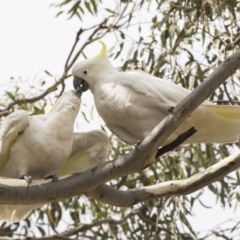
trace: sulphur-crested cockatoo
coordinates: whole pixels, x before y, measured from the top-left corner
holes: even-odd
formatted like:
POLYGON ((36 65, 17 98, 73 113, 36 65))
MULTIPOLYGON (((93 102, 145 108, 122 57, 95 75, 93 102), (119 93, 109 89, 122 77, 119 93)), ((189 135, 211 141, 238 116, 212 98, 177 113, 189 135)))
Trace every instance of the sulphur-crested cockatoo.
MULTIPOLYGON (((75 172, 82 172, 92 168, 101 163, 106 159, 109 145, 107 135, 102 131, 98 130, 82 133, 74 133, 73 130, 75 119, 79 111, 81 99, 82 88, 77 90, 68 92, 64 94, 58 99, 51 112, 47 114, 29 116, 27 111, 21 110, 17 110, 2 120, 0 132, 0 177, 15 178, 21 178, 27 181, 26 185, 30 184, 31 179, 36 179, 51 178, 57 181, 57 175, 62 175, 71 174, 75 172)), ((0 220, 6 220, 15 222, 25 218, 30 211, 43 205, 40 204, 26 205, 6 205, 0 204, 0 220)))
MULTIPOLYGON (((89 87, 93 95, 97 111, 105 122, 108 128, 116 135, 125 142, 129 144, 133 144, 149 135, 153 128, 170 113, 171 108, 176 106, 180 102, 190 93, 190 91, 172 82, 158 78, 141 71, 135 71, 119 72, 116 68, 112 66, 106 54, 107 49, 104 43, 102 43, 103 47, 99 54, 95 57, 76 64, 73 68, 72 73, 74 77, 74 87, 77 88, 80 84, 86 91, 89 87)), ((240 130, 240 106, 231 106, 215 105, 209 101, 204 101, 204 103, 197 108, 168 138, 163 145, 168 144, 181 134, 193 126, 198 132, 185 141, 185 143, 216 143, 235 142, 239 140, 240 130)))

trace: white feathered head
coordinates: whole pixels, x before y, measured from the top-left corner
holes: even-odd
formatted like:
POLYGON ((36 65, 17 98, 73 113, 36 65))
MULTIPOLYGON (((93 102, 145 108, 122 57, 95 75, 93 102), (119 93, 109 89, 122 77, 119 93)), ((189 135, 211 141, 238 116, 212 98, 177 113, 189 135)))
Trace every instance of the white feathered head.
POLYGON ((73 84, 75 89, 80 88, 84 91, 86 91, 90 88, 92 92, 94 88, 94 85, 100 82, 104 82, 108 77, 109 76, 117 72, 118 72, 111 64, 107 56, 107 48, 104 42, 100 41, 102 48, 100 52, 94 57, 90 59, 88 59, 78 63, 73 67, 72 74, 74 77, 73 84))

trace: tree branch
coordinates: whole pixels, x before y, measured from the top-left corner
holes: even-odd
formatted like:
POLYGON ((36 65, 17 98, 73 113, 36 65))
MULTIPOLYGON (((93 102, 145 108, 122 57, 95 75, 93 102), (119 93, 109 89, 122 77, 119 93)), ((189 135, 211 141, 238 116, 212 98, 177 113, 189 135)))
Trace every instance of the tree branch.
MULTIPOLYGON (((118 14, 116 16, 108 26, 106 25, 109 19, 110 18, 105 18, 94 30, 90 35, 88 38, 88 39, 84 44, 77 52, 73 58, 71 62, 70 60, 70 56, 65 66, 65 70, 68 71, 73 65, 76 61, 79 56, 82 52, 85 47, 93 42, 94 42, 101 39, 102 38, 109 32, 113 29, 116 29, 123 26, 122 23, 119 27, 117 24, 125 17, 124 14, 126 11, 128 7, 128 4, 126 4, 122 11, 118 14), (102 30, 105 29, 105 31, 99 35, 97 37, 96 34, 101 30, 102 30)), ((133 6, 132 11, 135 11, 134 7, 133 6)), ((124 24, 127 23, 126 21, 124 24)), ((78 35, 77 37, 79 37, 78 35)))
MULTIPOLYGON (((121 224, 127 221, 127 219, 128 219, 136 215, 140 214, 141 208, 136 211, 130 213, 118 220, 115 220, 111 218, 107 218, 100 220, 94 222, 89 224, 81 224, 81 226, 77 227, 59 234, 54 235, 52 236, 48 236, 37 238, 30 238, 33 240, 57 240, 72 239, 71 236, 77 235, 77 234, 85 231, 90 230, 94 227, 99 226, 103 224, 116 225, 121 224)), ((8 238, 5 240, 18 240, 15 238, 8 238)), ((163 229, 166 231, 168 230, 163 229)), ((26 240, 28 239, 27 237, 26 240)))
POLYGON ((229 173, 239 168, 240 166, 240 149, 237 152, 203 171, 183 180, 174 180, 168 181, 151 186, 128 190, 124 191, 116 189, 107 185, 104 185, 98 188, 91 192, 88 192, 87 195, 102 202, 112 205, 122 207, 127 207, 136 204, 140 202, 166 196, 181 195, 186 195, 196 191, 212 183, 221 179, 229 173))
MULTIPOLYGON (((145 166, 154 161, 158 148, 168 137, 184 120, 194 110, 223 82, 240 66, 240 51, 238 51, 228 58, 211 74, 209 78, 188 95, 183 101, 174 108, 173 113, 164 119, 162 123, 158 124, 147 138, 145 138, 139 146, 127 155, 118 157, 117 159, 100 165, 86 172, 78 173, 68 177, 60 179, 56 182, 46 183, 46 181, 33 181, 32 186, 26 187, 26 182, 22 180, 1 178, 0 191, 1 198, 0 203, 11 204, 30 204, 50 202, 92 191, 106 182, 114 178, 137 172, 143 169, 145 166)), ((219 169, 210 169, 216 171, 213 176, 213 179, 208 179, 209 173, 205 176, 200 173, 191 178, 192 186, 197 186, 190 189, 188 183, 186 189, 182 189, 178 182, 173 181, 164 183, 150 187, 144 188, 141 193, 149 197, 153 197, 162 196, 162 189, 171 189, 171 194, 186 194, 196 190, 201 186, 208 184, 224 176, 228 173, 237 169, 240 165, 240 158, 234 155, 236 157, 228 157, 231 159, 228 165, 222 167, 218 165, 219 169)), ((187 179, 180 182, 185 183, 187 179)))
POLYGON ((1 110, 0 111, 0 117, 8 115, 10 113, 8 112, 13 106, 17 105, 29 103, 33 103, 39 100, 40 100, 50 93, 54 91, 59 84, 64 80, 61 79, 58 81, 50 87, 44 91, 44 92, 37 96, 32 98, 18 99, 10 103, 5 109, 1 110))

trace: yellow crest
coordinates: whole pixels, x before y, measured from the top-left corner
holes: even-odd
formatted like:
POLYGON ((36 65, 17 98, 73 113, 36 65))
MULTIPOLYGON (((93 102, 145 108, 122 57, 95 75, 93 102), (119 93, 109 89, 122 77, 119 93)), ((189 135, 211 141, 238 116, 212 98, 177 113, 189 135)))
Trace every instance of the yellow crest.
POLYGON ((107 55, 107 49, 106 45, 103 41, 99 41, 99 42, 102 46, 102 47, 101 51, 97 54, 97 57, 103 57, 107 55))

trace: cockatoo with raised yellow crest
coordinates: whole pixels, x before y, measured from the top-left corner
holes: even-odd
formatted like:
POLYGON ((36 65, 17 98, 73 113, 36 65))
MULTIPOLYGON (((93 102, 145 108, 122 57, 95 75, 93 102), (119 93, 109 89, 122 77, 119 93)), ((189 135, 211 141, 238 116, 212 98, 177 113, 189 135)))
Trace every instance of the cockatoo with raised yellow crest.
MULTIPOLYGON (((107 56, 107 49, 105 44, 101 42, 103 46, 101 51, 96 57, 82 61, 74 66, 72 72, 74 79, 73 83, 75 88, 82 87, 85 91, 89 88, 93 95, 97 111, 104 121, 109 129, 122 140, 129 144, 134 144, 148 136, 155 126, 165 118, 177 104, 181 102, 191 91, 184 88, 170 81, 164 80, 144 72, 140 71, 135 71, 119 72, 110 62, 107 56)), ((216 105, 208 101, 204 101, 166 140, 163 145, 170 143, 189 128, 193 127, 198 131, 188 139, 183 143, 229 143, 238 141, 240 134, 240 106, 234 106, 216 105)))
MULTIPOLYGON (((79 89, 67 92, 58 99, 51 112, 47 114, 29 116, 27 111, 23 110, 17 110, 2 120, 0 132, 0 177, 15 178, 25 179, 29 185, 32 179, 52 178, 56 182, 58 175, 66 175, 78 172, 86 171, 98 165, 106 160, 109 146, 108 138, 104 131, 97 130, 83 133, 73 133, 74 123, 80 108, 82 89, 79 89)), ((8 205, 0 204, 0 220, 5 220, 15 222, 25 218, 31 210, 35 209, 43 205, 42 204, 24 205, 8 205)))

